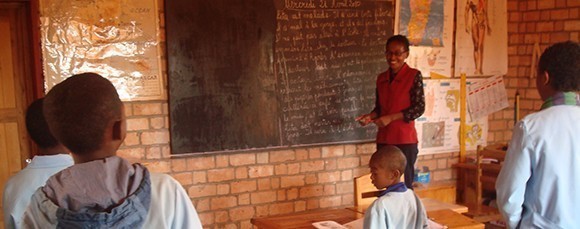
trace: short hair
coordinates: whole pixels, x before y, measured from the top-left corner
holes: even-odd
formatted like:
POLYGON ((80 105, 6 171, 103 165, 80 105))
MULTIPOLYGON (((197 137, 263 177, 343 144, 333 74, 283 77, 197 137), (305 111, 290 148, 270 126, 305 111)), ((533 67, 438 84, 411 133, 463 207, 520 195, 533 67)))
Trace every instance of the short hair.
POLYGON ((27 131, 31 139, 37 144, 39 148, 45 149, 55 147, 60 144, 52 134, 50 131, 43 113, 43 97, 32 102, 27 109, 25 119, 25 123, 27 131))
POLYGON ((380 147, 371 157, 370 161, 376 161, 380 167, 387 169, 394 170, 398 170, 402 173, 404 173, 406 167, 407 161, 403 153, 398 147, 390 145, 385 145, 387 146, 380 147))
POLYGON ((410 47, 410 43, 407 37, 403 35, 397 35, 390 37, 387 41, 384 48, 388 48, 388 45, 393 42, 400 42, 404 45, 405 51, 409 51, 410 47))
POLYGON ((546 49, 541 56, 538 65, 538 73, 548 72, 550 79, 550 86, 555 90, 564 92, 575 91, 580 91, 580 46, 578 42, 567 41, 554 44, 546 49))
POLYGON ((74 154, 86 154, 97 150, 101 148, 105 131, 110 122, 114 120, 122 117, 122 103, 114 86, 110 81, 95 73, 82 73, 70 77, 53 87, 46 96, 44 104, 44 112, 50 129, 56 138, 74 154))

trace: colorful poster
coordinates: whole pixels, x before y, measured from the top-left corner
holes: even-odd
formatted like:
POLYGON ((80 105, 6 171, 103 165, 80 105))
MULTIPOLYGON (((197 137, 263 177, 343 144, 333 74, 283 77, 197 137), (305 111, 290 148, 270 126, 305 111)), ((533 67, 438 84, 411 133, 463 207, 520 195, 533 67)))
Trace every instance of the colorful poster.
POLYGON ((494 76, 470 85, 467 88, 467 103, 468 109, 471 119, 478 119, 489 115, 505 108, 509 106, 508 98, 504 81, 502 76, 494 76))
POLYGON ((400 0, 397 2, 395 34, 402 34, 409 38, 411 45, 409 55, 407 62, 411 67, 419 69, 422 73, 424 77, 431 77, 432 73, 443 75, 449 77, 452 75, 451 69, 452 61, 452 44, 454 13, 454 0, 400 0))
POLYGON ((508 67, 507 41, 507 3, 503 0, 457 0, 457 11, 456 42, 455 73, 456 77, 465 72, 469 76, 477 76, 506 75, 508 67))
MULTIPOLYGON (((420 154, 429 154, 451 152, 455 152, 459 151, 460 109, 460 81, 457 79, 448 79, 444 80, 424 80, 425 100, 426 105, 424 115, 415 120, 415 126, 418 134, 420 154)), ((475 150, 478 144, 485 145, 487 140, 488 123, 487 116, 472 121, 468 120, 466 127, 466 148, 469 150, 475 150)))

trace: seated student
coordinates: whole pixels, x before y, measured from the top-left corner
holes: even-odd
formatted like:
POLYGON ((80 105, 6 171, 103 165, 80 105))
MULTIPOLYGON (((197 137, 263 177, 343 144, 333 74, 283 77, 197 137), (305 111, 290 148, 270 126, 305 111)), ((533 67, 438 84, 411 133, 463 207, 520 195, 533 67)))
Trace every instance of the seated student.
POLYGON ((43 103, 43 99, 38 99, 31 103, 28 108, 26 113, 25 120, 26 128, 32 141, 38 146, 38 151, 27 166, 9 179, 4 189, 3 198, 4 223, 6 229, 12 229, 19 225, 23 214, 30 201, 31 196, 39 187, 43 186, 49 177, 58 172, 74 164, 72 157, 68 154, 68 150, 55 139, 50 132, 44 117, 42 109, 43 103))
POLYGON ((131 164, 126 160, 115 155, 126 135, 126 123, 123 105, 114 87, 110 81, 94 73, 85 73, 72 76, 54 87, 46 97, 44 107, 45 116, 51 131, 60 142, 71 150, 75 165, 56 174, 47 181, 45 186, 36 191, 24 215, 22 227, 27 228, 138 228, 202 228, 198 215, 183 187, 169 175, 150 173, 147 168, 139 164, 131 164))
POLYGON ((388 145, 382 147, 372 155, 369 164, 371 171, 371 179, 374 186, 378 189, 386 188, 371 205, 366 211, 364 221, 364 228, 378 229, 379 228, 427 228, 427 219, 425 210, 420 200, 413 191, 407 188, 404 183, 399 180, 406 166, 406 158, 399 148, 395 146, 388 145))

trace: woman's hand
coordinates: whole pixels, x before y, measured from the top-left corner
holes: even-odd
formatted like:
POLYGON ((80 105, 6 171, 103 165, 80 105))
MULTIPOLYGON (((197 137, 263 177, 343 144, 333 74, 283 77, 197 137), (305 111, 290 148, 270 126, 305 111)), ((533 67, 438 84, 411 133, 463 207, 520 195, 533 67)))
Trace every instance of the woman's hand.
POLYGON ((373 122, 379 127, 384 127, 388 125, 393 121, 392 116, 393 115, 387 115, 383 116, 374 120, 373 122))
POLYGON ((368 114, 365 114, 358 117, 354 120, 358 121, 361 126, 365 126, 372 122, 373 122, 372 116, 374 115, 371 113, 368 114))

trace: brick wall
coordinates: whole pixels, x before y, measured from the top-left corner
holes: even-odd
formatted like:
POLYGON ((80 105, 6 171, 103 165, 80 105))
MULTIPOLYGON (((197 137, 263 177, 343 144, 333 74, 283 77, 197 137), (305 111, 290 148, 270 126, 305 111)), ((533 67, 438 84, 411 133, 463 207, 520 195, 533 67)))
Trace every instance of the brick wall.
MULTIPOLYGON (((353 181, 354 177, 368 172, 368 160, 374 149, 374 144, 341 145, 287 150, 174 157, 170 157, 168 109, 167 101, 131 102, 125 103, 126 107, 128 135, 118 154, 133 161, 146 164, 152 171, 170 174, 182 184, 191 197, 205 228, 251 228, 250 219, 256 217, 303 211, 311 209, 350 206, 354 204, 353 181)), ((580 0, 556 0, 524 1, 508 0, 509 71, 506 77, 509 98, 513 102, 516 88, 520 91, 521 97, 522 116, 539 108, 541 102, 535 89, 534 80, 529 78, 531 62, 531 52, 535 39, 539 41, 542 49, 555 42, 570 39, 578 41, 580 28, 579 16, 580 0)), ((419 156, 417 167, 428 166, 432 169, 432 180, 438 181, 455 179, 455 175, 450 166, 458 161, 458 153, 419 156)), ((513 123, 513 106, 490 116, 490 125, 489 142, 504 142, 510 140, 513 123)), ((163 33, 163 12, 161 12, 161 28, 163 33)), ((163 10, 163 1, 159 1, 159 9, 163 10)), ((166 70, 166 62, 162 68, 166 70)))

